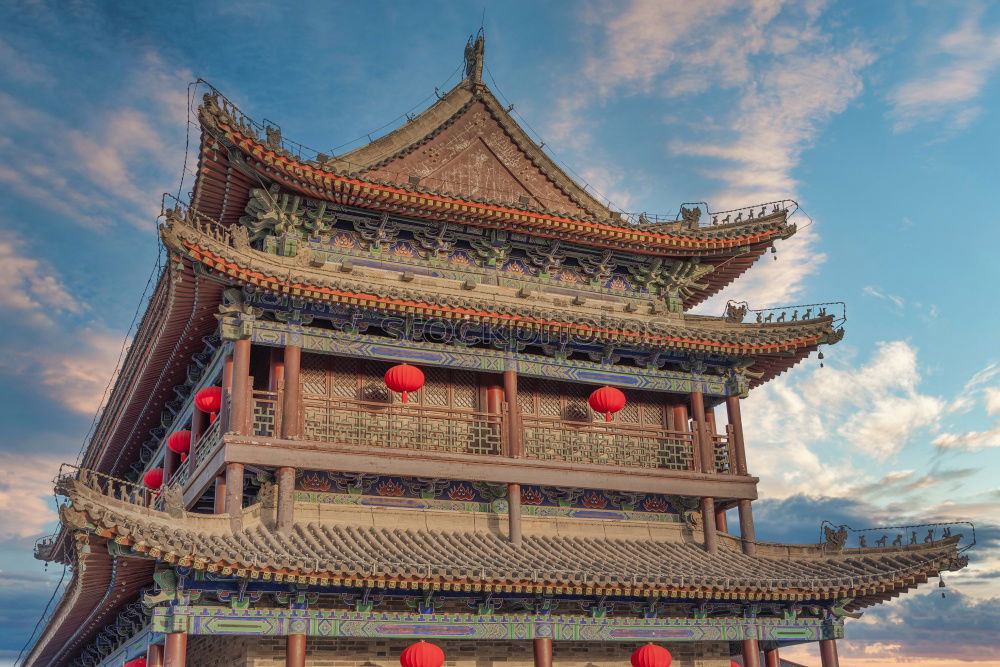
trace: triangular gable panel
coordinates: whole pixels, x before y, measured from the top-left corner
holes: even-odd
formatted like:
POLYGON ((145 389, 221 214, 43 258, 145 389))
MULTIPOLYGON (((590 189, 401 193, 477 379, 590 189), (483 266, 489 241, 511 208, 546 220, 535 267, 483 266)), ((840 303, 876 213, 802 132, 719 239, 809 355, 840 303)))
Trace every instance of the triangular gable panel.
POLYGON ((418 184, 429 189, 508 203, 524 203, 524 197, 539 208, 579 215, 589 214, 553 183, 511 138, 482 99, 476 99, 455 118, 418 145, 371 170, 366 175, 399 183, 408 183, 419 179, 418 184))
POLYGON ((418 179, 421 186, 434 190, 508 203, 524 203, 525 196, 533 204, 545 209, 580 215, 588 214, 549 180, 510 137, 482 100, 475 100, 456 118, 421 144, 368 172, 369 176, 400 183, 418 179))

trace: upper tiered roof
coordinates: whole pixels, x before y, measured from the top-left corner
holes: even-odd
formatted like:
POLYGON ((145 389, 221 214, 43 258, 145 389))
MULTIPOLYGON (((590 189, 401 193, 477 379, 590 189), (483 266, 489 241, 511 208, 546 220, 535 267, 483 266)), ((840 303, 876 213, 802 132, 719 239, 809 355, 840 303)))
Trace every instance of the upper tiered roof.
POLYGON ((611 210, 565 173, 517 123, 481 79, 483 42, 481 37, 467 48, 466 77, 433 105, 396 130, 351 152, 336 156, 313 152, 283 138, 279 130, 256 123, 215 91, 207 95, 199 113, 203 131, 199 178, 192 204, 198 213, 226 224, 237 224, 254 189, 272 182, 289 191, 325 201, 417 218, 514 231, 588 246, 662 257, 695 257, 714 268, 695 301, 709 297, 740 275, 776 240, 792 236, 796 226, 788 222, 790 202, 771 203, 712 216, 712 225, 698 208, 684 209, 674 222, 629 215, 611 210))

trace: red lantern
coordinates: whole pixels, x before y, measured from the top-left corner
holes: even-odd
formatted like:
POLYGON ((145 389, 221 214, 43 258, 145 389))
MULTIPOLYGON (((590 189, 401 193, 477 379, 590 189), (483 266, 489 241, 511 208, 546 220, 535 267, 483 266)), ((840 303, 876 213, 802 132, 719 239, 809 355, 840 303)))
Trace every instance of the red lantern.
POLYGON ((123 667, 147 667, 147 662, 145 657, 141 657, 125 662, 123 667))
POLYGON ((391 391, 402 393, 402 403, 408 402, 408 393, 419 390, 424 385, 424 375, 419 368, 404 363, 392 367, 385 373, 384 380, 387 386, 391 391))
POLYGON ((730 663, 730 667, 742 667, 740 664, 734 661, 731 661, 730 663))
POLYGON ((441 667, 445 658, 443 650, 435 645, 422 640, 419 642, 411 645, 402 651, 400 658, 400 663, 402 667, 441 667))
POLYGON ((151 489, 156 490, 162 486, 163 480, 163 472, 162 468, 153 468, 146 472, 143 477, 143 485, 151 489))
POLYGON ((616 388, 607 386, 596 390, 589 396, 589 404, 594 411, 605 415, 606 422, 612 421, 612 414, 617 412, 624 408, 626 401, 625 394, 616 388))
POLYGON ((167 446, 169 450, 183 456, 188 454, 190 450, 191 438, 191 432, 185 429, 174 432, 167 438, 167 446))
POLYGON ((222 398, 222 392, 221 387, 212 386, 204 388, 197 393, 194 401, 197 408, 203 412, 214 414, 219 412, 221 408, 222 398))
POLYGON ((660 646, 651 643, 643 646, 634 651, 631 657, 631 663, 633 667, 669 667, 672 662, 672 657, 668 650, 660 646))

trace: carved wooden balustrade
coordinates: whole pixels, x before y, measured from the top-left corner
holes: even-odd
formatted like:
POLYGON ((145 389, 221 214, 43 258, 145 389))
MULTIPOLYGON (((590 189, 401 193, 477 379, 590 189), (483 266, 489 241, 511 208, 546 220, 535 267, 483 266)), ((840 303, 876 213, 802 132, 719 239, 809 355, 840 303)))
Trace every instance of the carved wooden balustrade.
POLYGON ((441 451, 470 454, 499 455, 502 451, 502 415, 439 407, 424 407, 413 405, 343 399, 322 399, 306 396, 302 402, 302 437, 309 440, 326 441, 366 446, 441 451))
MULTIPOLYGON (((439 407, 311 396, 302 397, 300 438, 307 440, 355 445, 487 455, 499 455, 507 451, 506 415, 439 407)), ((522 415, 521 422, 524 458, 627 467, 654 468, 683 471, 696 471, 696 435, 690 432, 618 422, 578 421, 522 415)), ((261 437, 277 437, 282 419, 280 392, 254 391, 251 400, 252 434, 261 437)), ((714 473, 736 473, 730 435, 713 435, 714 473)))
POLYGON ((555 418, 522 416, 524 452, 527 458, 630 467, 661 468, 676 470, 694 470, 693 439, 691 432, 669 431, 661 428, 616 422, 563 420, 555 418))

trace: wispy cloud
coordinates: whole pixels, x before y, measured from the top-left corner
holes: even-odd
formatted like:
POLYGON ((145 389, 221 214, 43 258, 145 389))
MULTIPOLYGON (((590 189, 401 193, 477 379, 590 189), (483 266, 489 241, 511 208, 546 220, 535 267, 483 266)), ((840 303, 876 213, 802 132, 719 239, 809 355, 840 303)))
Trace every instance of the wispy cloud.
POLYGON ((896 131, 905 131, 921 123, 944 122, 953 130, 962 130, 978 117, 982 110, 978 101, 988 81, 1000 68, 1000 26, 985 26, 983 7, 974 5, 969 7, 959 26, 937 37, 925 58, 935 64, 930 67, 920 67, 920 73, 895 88, 889 95, 889 101, 892 106, 890 113, 896 131))
MULTIPOLYGON (((966 384, 949 406, 950 413, 966 414, 981 404, 983 412, 987 417, 993 417, 1000 413, 1000 387, 997 383, 1000 378, 1000 364, 992 363, 976 373, 966 384)), ((942 450, 959 450, 976 451, 988 448, 1000 447, 1000 418, 993 421, 992 426, 982 430, 947 431, 935 437, 932 443, 942 450)))
POLYGON ((777 379, 758 389, 747 399, 744 420, 753 468, 762 478, 763 495, 783 497, 796 493, 846 495, 867 477, 863 471, 873 461, 884 461, 895 455, 919 433, 936 430, 947 403, 942 399, 920 391, 922 377, 915 348, 903 341, 881 343, 869 360, 857 366, 826 364, 826 368, 800 371, 777 379), (819 455, 830 446, 836 446, 840 454, 832 460, 819 455))
POLYGON ((186 85, 193 75, 187 71, 172 71, 153 52, 141 57, 133 73, 107 103, 97 105, 88 113, 77 114, 77 122, 70 126, 61 116, 50 112, 39 103, 30 103, 0 92, 0 149, 7 158, 0 167, 0 182, 13 193, 61 216, 66 222, 102 229, 121 220, 149 230, 159 210, 159 195, 173 186, 182 157, 187 105, 186 85))
POLYGON ((52 316, 61 312, 80 313, 84 308, 73 298, 52 267, 33 257, 22 240, 10 233, 0 233, 0 307, 8 309, 8 313, 15 312, 28 323, 37 326, 48 327, 53 324, 52 316))
MULTIPOLYGON (((661 2, 657 0, 635 0, 623 8, 617 3, 599 5, 585 17, 600 28, 596 46, 583 71, 599 95, 584 99, 582 92, 562 109, 557 127, 579 139, 582 110, 611 96, 639 94, 661 98, 669 119, 678 106, 697 98, 711 106, 696 105, 686 117, 685 139, 672 140, 666 148, 673 157, 701 161, 701 173, 719 185, 710 202, 719 210, 755 203, 794 197, 798 186, 794 173, 807 149, 834 115, 841 113, 863 90, 861 72, 874 60, 873 51, 861 43, 839 40, 821 24, 824 2, 792 3, 775 0, 747 3, 726 0, 707 3, 661 2)), ((826 257, 815 248, 820 238, 815 227, 806 224, 796 237, 781 244, 778 262, 760 262, 728 294, 763 306, 799 300, 804 281, 818 270, 826 257)), ((704 307, 718 310, 716 303, 704 307)))
POLYGON ((877 288, 869 285, 864 287, 862 291, 864 294, 870 296, 888 301, 894 304, 897 308, 901 308, 905 305, 905 301, 902 297, 884 292, 877 288))
POLYGON ((61 462, 58 458, 44 455, 30 455, 0 451, 0 540, 27 537, 44 534, 47 525, 56 519, 53 500, 53 480, 61 462))

